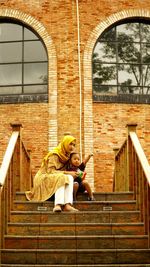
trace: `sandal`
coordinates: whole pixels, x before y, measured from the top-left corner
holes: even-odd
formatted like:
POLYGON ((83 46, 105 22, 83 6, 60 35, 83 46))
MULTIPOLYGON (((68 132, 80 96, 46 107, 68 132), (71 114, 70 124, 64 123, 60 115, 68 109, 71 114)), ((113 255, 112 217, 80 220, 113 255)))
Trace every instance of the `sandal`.
POLYGON ((58 205, 57 205, 53 208, 53 212, 61 212, 62 210, 60 206, 58 205))
POLYGON ((74 212, 78 212, 79 210, 71 206, 70 206, 67 208, 64 207, 63 211, 74 212))

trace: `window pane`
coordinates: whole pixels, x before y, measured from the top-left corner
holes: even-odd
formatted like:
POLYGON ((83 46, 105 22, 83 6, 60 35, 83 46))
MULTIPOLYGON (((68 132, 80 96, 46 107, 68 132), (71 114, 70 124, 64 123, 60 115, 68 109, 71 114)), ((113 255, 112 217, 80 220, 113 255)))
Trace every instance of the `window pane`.
POLYGON ((24 60, 25 62, 38 61, 46 61, 47 59, 47 57, 45 49, 41 41, 30 41, 32 42, 28 41, 30 42, 25 42, 24 45, 24 60))
POLYGON ((144 65, 142 66, 143 80, 143 85, 145 86, 149 86, 150 84, 150 65, 144 65))
POLYGON ((100 86, 97 84, 98 85, 94 84, 94 95, 98 95, 97 96, 102 94, 109 95, 113 95, 111 94, 116 95, 117 93, 117 86, 113 86, 107 85, 108 86, 104 85, 105 86, 100 85, 100 86))
POLYGON ((100 59, 105 62, 112 62, 116 61, 116 43, 102 43, 98 42, 94 50, 94 53, 96 53, 96 58, 100 59))
POLYGON ((17 62, 21 62, 22 60, 22 43, 18 42, 20 43, 0 43, 0 63, 6 63, 17 62))
POLYGON ((9 65, 0 65, 0 85, 10 85, 21 84, 22 82, 22 65, 20 64, 13 64, 9 65))
POLYGON ((136 86, 138 87, 131 86, 125 85, 127 86, 121 85, 119 86, 118 87, 118 93, 121 94, 139 94, 139 93, 141 89, 141 87, 136 86))
POLYGON ((141 36, 142 42, 149 42, 150 40, 150 25, 146 24, 141 24, 141 36))
POLYGON ((146 43, 141 45, 142 58, 142 62, 144 63, 148 63, 149 65, 150 61, 150 43, 146 43))
POLYGON ((121 70, 118 71, 118 80, 119 84, 122 84, 130 86, 133 85, 139 85, 137 84, 141 83, 141 74, 139 68, 139 66, 137 65, 121 65, 120 68, 121 70))
POLYGON ((141 57, 140 44, 124 42, 122 45, 122 43, 118 44, 118 59, 121 64, 121 62, 124 63, 130 62, 133 63, 141 63, 141 57))
POLYGON ((22 87, 20 86, 16 87, 18 86, 13 86, 15 87, 0 87, 0 94, 3 95, 19 94, 23 93, 22 92, 22 87))
POLYGON ((132 41, 131 40, 135 42, 139 42, 140 40, 140 34, 139 27, 139 23, 128 23, 124 24, 117 26, 117 41, 119 41, 120 43, 120 41, 123 37, 127 36, 126 42, 127 40, 130 41, 128 40, 132 41))
POLYGON ((143 94, 148 95, 150 95, 150 86, 146 86, 148 87, 143 87, 143 94))
POLYGON ((149 87, 135 86, 136 87, 132 86, 119 86, 118 91, 119 89, 119 93, 128 94, 144 95, 149 95, 150 93, 150 89, 149 87))
POLYGON ((31 31, 26 28, 24 28, 24 40, 34 40, 39 38, 31 31))
POLYGON ((31 86, 24 86, 24 93, 27 94, 44 93, 47 93, 47 85, 39 85, 33 86, 29 85, 31 86))
POLYGON ((116 85, 117 81, 116 80, 116 65, 112 64, 100 64, 102 65, 95 66, 95 74, 93 76, 93 82, 96 83, 108 85, 108 84, 115 85, 116 85))
POLYGON ((103 33, 98 40, 101 41, 105 40, 106 41, 112 41, 116 40, 116 32, 115 28, 113 28, 103 33))
POLYGON ((24 82, 25 84, 40 83, 45 83, 46 78, 47 74, 47 63, 32 63, 30 64, 24 64, 24 82))
POLYGON ((10 23, 1 23, 0 26, 0 42, 3 41, 13 41, 22 40, 22 26, 16 24, 10 23))

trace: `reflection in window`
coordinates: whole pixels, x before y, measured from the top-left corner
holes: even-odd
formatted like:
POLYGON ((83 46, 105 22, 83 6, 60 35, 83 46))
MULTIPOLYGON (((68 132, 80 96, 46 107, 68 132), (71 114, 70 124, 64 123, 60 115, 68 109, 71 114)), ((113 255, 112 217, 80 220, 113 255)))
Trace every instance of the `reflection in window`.
POLYGON ((45 49, 43 49, 43 45, 40 40, 35 42, 31 41, 29 41, 24 43, 24 60, 25 62, 32 61, 45 61, 47 56, 46 53, 45 49))
POLYGON ((136 96, 135 102, 142 102, 150 103, 150 89, 149 91, 150 83, 150 25, 146 22, 140 22, 135 21, 135 22, 124 23, 116 26, 104 32, 98 39, 96 43, 93 51, 92 66, 93 90, 93 94, 94 100, 110 101, 108 96, 115 101, 119 100, 121 102, 125 102, 130 100, 134 102, 134 96, 136 96), (130 94, 130 98, 126 96, 130 94), (107 98, 103 97, 107 95, 107 98))
POLYGON ((4 63, 13 62, 21 62, 22 60, 22 46, 21 42, 15 42, 13 43, 0 43, 0 64, 4 63))
POLYGON ((20 85, 22 82, 22 75, 21 64, 7 64, 5 65, 0 65, 0 86, 20 85))
POLYGON ((18 99, 15 96, 15 100, 24 102, 23 98, 31 102, 36 102, 47 101, 47 83, 48 63, 46 50, 44 45, 37 35, 31 30, 20 24, 11 23, 11 21, 5 22, 1 21, 0 24, 0 100, 5 96, 13 98, 14 95, 17 95, 18 99), (24 97, 26 95, 30 96, 30 98, 24 97))
POLYGON ((27 63, 29 64, 24 64, 24 84, 41 84, 45 83, 45 82, 44 78, 43 78, 46 72, 47 68, 47 64, 43 63, 29 63, 31 64, 27 63))

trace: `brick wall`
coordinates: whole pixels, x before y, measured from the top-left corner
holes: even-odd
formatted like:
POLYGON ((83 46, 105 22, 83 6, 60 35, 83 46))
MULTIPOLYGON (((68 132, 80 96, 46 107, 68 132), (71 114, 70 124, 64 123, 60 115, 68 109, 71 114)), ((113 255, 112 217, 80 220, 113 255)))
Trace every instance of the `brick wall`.
POLYGON ((18 19, 30 26, 36 30, 45 43, 47 49, 49 61, 49 104, 22 104, 0 105, 0 133, 1 143, 0 158, 2 158, 10 133, 10 127, 9 123, 18 121, 23 124, 23 137, 25 142, 31 149, 32 161, 32 165, 35 172, 40 164, 43 156, 49 148, 54 146, 60 139, 64 132, 69 131, 76 136, 78 141, 77 148, 80 149, 82 144, 83 155, 94 150, 94 158, 88 164, 87 168, 89 181, 95 191, 112 191, 113 158, 113 147, 117 145, 121 145, 125 137, 126 129, 126 123, 133 121, 138 123, 138 133, 147 154, 150 158, 149 149, 150 144, 149 129, 149 105, 137 105, 93 103, 92 98, 91 63, 91 56, 94 45, 98 36, 109 26, 119 20, 135 16, 150 18, 150 2, 147 0, 118 0, 78 0, 79 10, 80 48, 78 45, 78 31, 77 8, 75 0, 10 0, 6 1, 0 0, 0 16, 18 19), (80 90, 82 87, 82 109, 80 109, 80 90), (78 53, 79 48, 81 52, 80 57, 78 53))
POLYGON ((22 135, 26 148, 31 149, 32 163, 32 167, 34 168, 33 174, 38 169, 42 159, 48 149, 48 120, 49 116, 48 111, 47 104, 19 104, 17 105, 12 104, 8 105, 0 105, 0 122, 1 128, 0 132, 1 148, 0 150, 1 154, 1 158, 2 158, 10 137, 11 133, 11 129, 10 122, 19 122, 23 125, 22 131, 22 135))
POLYGON ((135 122, 138 124, 137 128, 137 132, 138 136, 148 158, 150 159, 149 147, 150 143, 149 117, 150 109, 149 105, 143 105, 111 104, 103 104, 95 103, 94 106, 94 147, 96 154, 94 162, 95 168, 95 183, 98 191, 112 191, 112 181, 113 173, 114 153, 113 149, 122 145, 127 135, 127 131, 126 124, 135 122))

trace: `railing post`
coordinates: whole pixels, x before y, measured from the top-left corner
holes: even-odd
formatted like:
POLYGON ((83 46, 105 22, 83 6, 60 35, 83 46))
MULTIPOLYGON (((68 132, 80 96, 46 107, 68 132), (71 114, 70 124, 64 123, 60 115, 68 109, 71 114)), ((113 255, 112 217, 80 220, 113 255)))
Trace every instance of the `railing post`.
POLYGON ((1 265, 1 255, 2 241, 2 216, 1 218, 2 214, 2 209, 1 196, 2 192, 1 189, 1 185, 0 188, 0 267, 1 265))
POLYGON ((33 176, 32 178, 31 164, 31 149, 28 148, 27 151, 29 155, 30 159, 29 166, 28 167, 29 177, 28 181, 26 185, 26 190, 28 188, 32 188, 33 186, 33 178, 32 180, 33 176))
POLYGON ((21 141, 21 133, 22 135, 21 131, 22 125, 21 123, 11 123, 12 131, 16 131, 19 132, 19 138, 17 142, 16 148, 15 148, 16 150, 14 154, 13 163, 13 167, 14 171, 13 173, 15 177, 13 177, 13 183, 14 181, 13 188, 13 196, 17 193, 15 192, 20 190, 20 185, 22 178, 22 172, 21 165, 22 167, 21 161, 22 163, 22 158, 21 141))
POLYGON ((148 225, 148 248, 150 248, 150 186, 148 186, 148 200, 147 198, 148 204, 148 211, 147 215, 148 225))
POLYGON ((16 131, 20 132, 21 135, 21 131, 22 125, 21 123, 10 123, 11 127, 12 127, 12 131, 16 131))
MULTIPOLYGON (((117 182, 118 180, 118 164, 115 164, 115 167, 113 181, 113 191, 118 191, 118 186, 117 188, 118 184, 117 182)), ((118 151, 119 151, 119 148, 115 148, 113 149, 114 153, 114 156, 116 156, 118 151)))
POLYGON ((130 123, 126 125, 127 129, 127 176, 126 183, 127 181, 126 187, 128 190, 129 191, 133 191, 134 183, 133 178, 134 180, 132 169, 133 165, 132 164, 132 146, 131 141, 129 136, 130 134, 130 132, 136 132, 137 123, 130 123))

